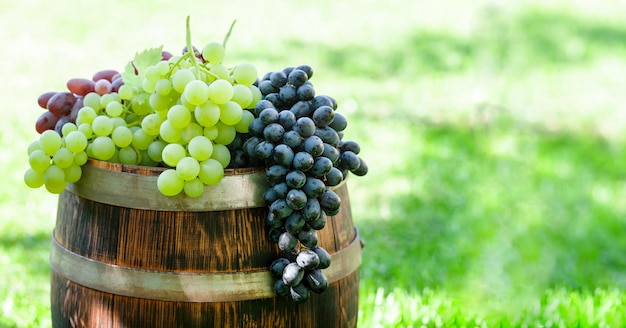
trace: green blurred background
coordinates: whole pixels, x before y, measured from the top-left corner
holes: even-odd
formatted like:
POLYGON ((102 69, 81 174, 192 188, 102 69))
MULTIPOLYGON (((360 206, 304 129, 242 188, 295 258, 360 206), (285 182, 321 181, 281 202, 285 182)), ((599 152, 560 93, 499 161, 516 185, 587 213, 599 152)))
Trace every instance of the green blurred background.
POLYGON ((122 69, 137 51, 161 45, 176 54, 184 45, 186 15, 191 15, 192 38, 196 46, 223 39, 233 19, 238 20, 227 46, 227 64, 249 61, 263 72, 306 63, 316 70, 312 81, 318 93, 334 96, 350 122, 344 139, 358 141, 371 170, 367 176, 348 180, 354 220, 366 243, 361 271, 360 324, 364 327, 474 326, 531 327, 626 326, 626 131, 626 1, 449 1, 435 4, 424 1, 210 1, 0 1, 0 94, 2 101, 0 165, 5 168, 0 193, 0 325, 4 327, 49 327, 49 244, 56 211, 56 196, 23 186, 22 176, 27 167, 26 146, 35 139, 34 122, 41 112, 35 102, 40 93, 51 90, 64 90, 68 78, 89 77, 99 69, 122 69))

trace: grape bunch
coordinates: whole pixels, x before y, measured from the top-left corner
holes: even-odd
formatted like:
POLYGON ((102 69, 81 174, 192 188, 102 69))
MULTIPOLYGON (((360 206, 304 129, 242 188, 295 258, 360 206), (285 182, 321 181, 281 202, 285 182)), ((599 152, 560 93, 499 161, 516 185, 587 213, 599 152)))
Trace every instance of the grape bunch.
POLYGON ((317 231, 325 227, 328 216, 337 215, 341 209, 341 198, 330 188, 340 184, 349 173, 361 176, 367 173, 368 167, 359 155, 360 147, 355 141, 343 141, 343 132, 347 125, 346 117, 336 112, 337 104, 333 97, 315 94, 315 90, 310 80, 314 72, 307 64, 265 74, 258 87, 264 97, 254 107, 254 117, 249 126, 248 135, 242 137, 240 148, 230 148, 241 166, 260 161, 266 169, 265 175, 271 186, 264 192, 264 200, 269 207, 267 222, 270 238, 277 243, 285 257, 277 259, 271 266, 276 281, 274 288, 277 295, 289 295, 297 302, 305 302, 309 296, 309 291, 322 292, 328 284, 321 270, 330 265, 330 258, 325 250, 318 245, 317 231))
POLYGON ((238 133, 247 133, 249 123, 255 118, 251 111, 262 96, 256 85, 258 80, 256 67, 248 62, 227 68, 224 63, 225 49, 222 43, 210 42, 199 51, 189 43, 178 57, 160 48, 149 49, 137 54, 121 74, 113 70, 106 70, 96 73, 92 79, 73 78, 67 82, 68 92, 46 92, 38 98, 39 104, 48 110, 37 120, 36 129, 41 135, 29 148, 29 167, 24 177, 26 184, 34 188, 44 186, 52 193, 62 193, 66 183, 80 180, 81 168, 89 158, 125 164, 149 166, 162 166, 166 168, 157 178, 157 186, 162 195, 173 196, 183 193, 190 197, 199 197, 206 186, 218 183, 224 175, 224 170, 231 162, 231 154, 227 146, 234 141, 238 133))

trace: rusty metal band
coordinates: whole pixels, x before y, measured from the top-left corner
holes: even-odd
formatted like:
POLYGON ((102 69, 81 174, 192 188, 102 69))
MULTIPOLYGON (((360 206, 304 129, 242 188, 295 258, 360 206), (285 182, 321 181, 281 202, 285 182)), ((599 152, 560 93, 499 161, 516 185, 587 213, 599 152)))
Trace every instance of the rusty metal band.
MULTIPOLYGON (((86 165, 84 165, 81 179, 76 183, 68 183, 66 189, 71 192, 83 198, 102 203, 116 206, 146 210, 169 211, 187 211, 191 212, 228 210, 261 207, 266 206, 262 196, 269 186, 264 172, 233 175, 227 175, 216 185, 206 186, 202 196, 193 199, 182 194, 171 197, 162 195, 156 187, 158 177, 132 173, 112 171, 107 169, 86 165)), ((331 189, 336 189, 344 185, 344 181, 331 189)))
MULTIPOLYGON (((268 270, 259 271, 228 273, 194 273, 159 271, 146 270, 109 264, 84 257, 68 250, 64 247, 53 237, 50 256, 50 263, 52 269, 69 280, 86 287, 116 295, 166 301, 201 302, 220 302, 249 300, 274 297, 273 280, 268 270)), ((331 266, 323 271, 330 284, 348 276, 359 269, 361 261, 361 242, 357 231, 354 240, 346 247, 331 255, 331 266)))

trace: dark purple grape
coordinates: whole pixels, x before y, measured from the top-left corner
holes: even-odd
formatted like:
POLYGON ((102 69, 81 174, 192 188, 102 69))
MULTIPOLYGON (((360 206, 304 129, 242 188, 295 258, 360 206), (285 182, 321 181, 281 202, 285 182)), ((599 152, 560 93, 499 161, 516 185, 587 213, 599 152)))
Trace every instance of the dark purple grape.
POLYGON ((304 64, 302 65, 300 65, 295 68, 296 69, 304 71, 306 73, 309 80, 312 78, 313 74, 313 70, 311 66, 304 64))
POLYGON ((309 170, 312 167, 314 163, 314 159, 312 155, 307 152, 299 152, 294 155, 294 156, 292 164, 294 169, 299 170, 305 172, 309 170))
POLYGON ((260 90, 262 95, 266 95, 272 93, 277 93, 279 90, 280 89, 276 87, 268 80, 264 80, 260 82, 259 86, 259 90, 260 90))
POLYGON ((318 242, 318 237, 316 231, 306 224, 304 226, 298 234, 297 237, 301 244, 305 247, 311 248, 316 246, 318 242))
POLYGON ((325 157, 320 157, 316 158, 314 163, 312 167, 308 172, 310 174, 315 177, 320 178, 326 175, 332 169, 333 165, 332 161, 329 159, 325 157))
POLYGON ((351 171, 359 169, 360 163, 359 157, 353 152, 351 151, 346 151, 342 153, 341 154, 338 161, 338 166, 342 168, 344 168, 351 171))
POLYGON ((318 268, 321 269, 325 269, 329 267, 331 263, 331 256, 324 248, 317 246, 310 249, 317 254, 319 258, 319 263, 318 268))
POLYGON ((366 175, 368 171, 368 167, 366 163, 363 159, 359 157, 359 160, 360 164, 358 169, 351 171, 354 174, 358 176, 362 176, 366 175))
POLYGON ((350 151, 358 155, 360 152, 360 147, 358 143, 354 141, 342 141, 339 145, 339 150, 342 152, 350 151))
POLYGON ((291 287, 286 285, 281 278, 275 281, 275 283, 273 289, 277 296, 284 297, 288 295, 291 295, 291 287))
POLYGON ((321 293, 326 290, 328 286, 328 282, 322 271, 320 269, 316 269, 305 273, 305 279, 304 277, 306 283, 310 290, 316 293, 321 293))
POLYGON ((306 180, 305 185, 301 188, 309 198, 317 198, 322 195, 322 194, 326 188, 326 187, 323 181, 317 178, 311 177, 307 177, 306 180))
POLYGON ((279 113, 278 112, 275 108, 270 107, 262 110, 259 114, 258 118, 266 125, 268 125, 277 121, 279 113))
POLYGON ((293 149, 297 149, 301 147, 303 143, 303 139, 297 131, 287 131, 283 136, 283 140, 284 144, 285 144, 293 149))
POLYGON ((324 151, 324 143, 321 138, 318 137, 314 135, 309 137, 304 140, 304 148, 306 152, 310 154, 314 157, 317 157, 321 155, 324 151))
POLYGON ((291 207, 295 211, 303 209, 307 203, 307 198, 306 194, 302 191, 298 189, 293 189, 288 192, 286 199, 285 197, 285 200, 290 208, 291 207))
POLYGON ((282 109, 283 107, 283 103, 278 92, 274 92, 276 93, 271 93, 264 96, 264 100, 270 101, 275 107, 275 108, 282 109))
POLYGON ((296 87, 298 87, 302 85, 306 82, 308 81, 308 75, 303 70, 297 69, 293 69, 288 75, 288 83, 296 87))
POLYGON ((298 240, 295 236, 290 233, 286 231, 281 234, 280 235, 278 239, 278 246, 280 250, 286 253, 289 253, 293 251, 297 245, 298 241, 298 240))
POLYGON ((286 74, 287 76, 296 68, 292 66, 288 66, 288 67, 283 68, 282 72, 286 74))
POLYGON ((286 72, 280 71, 275 71, 277 72, 272 72, 270 75, 270 80, 273 85, 277 88, 279 88, 286 84, 287 80, 287 74, 284 73, 286 72))
POLYGON ((310 102, 301 100, 293 105, 290 109, 290 111, 294 114, 296 118, 307 117, 311 115, 313 111, 312 110, 310 104, 310 102))
POLYGON ((335 147, 338 147, 340 140, 339 136, 335 130, 330 127, 326 126, 327 127, 317 127, 314 134, 315 135, 322 139, 323 142, 331 145, 335 147))
POLYGON ((293 209, 290 208, 287 203, 284 199, 278 199, 272 203, 269 208, 270 213, 272 213, 278 220, 283 219, 287 217, 293 213, 293 209))
POLYGON ((284 222, 286 222, 282 219, 278 219, 273 213, 269 212, 267 218, 267 222, 268 226, 272 229, 280 229, 284 227, 284 222))
POLYGON ((289 259, 285 258, 278 258, 271 263, 269 268, 271 273, 274 277, 278 278, 282 277, 283 272, 285 267, 292 262, 289 259))
POLYGON ((263 137, 263 132, 265 128, 266 124, 262 122, 261 118, 256 118, 252 120, 252 121, 249 125, 248 129, 250 134, 255 137, 263 137))
MULTIPOLYGON (((286 265, 283 271, 282 278, 283 282, 287 285, 291 286, 295 286, 299 284, 304 276, 304 270, 297 263, 293 262, 286 265)), ((291 236, 292 237, 295 239, 295 237, 291 236)))
POLYGON ((296 91, 298 99, 301 101, 305 101, 312 100, 315 96, 315 90, 312 84, 308 84, 306 83, 299 87, 298 87, 296 91))
POLYGON ((278 121, 277 121, 280 125, 284 127, 286 131, 291 130, 293 126, 296 122, 296 118, 294 113, 290 111, 284 110, 280 112, 279 111, 278 121))
POLYGON ((327 189, 323 193, 318 199, 323 210, 329 214, 328 211, 335 213, 334 212, 340 209, 341 205, 341 199, 334 191, 327 189))
POLYGON ((283 86, 282 86, 279 91, 279 95, 280 99, 285 106, 290 107, 298 101, 296 89, 294 86, 287 84, 283 86))
POLYGON ((344 131, 347 126, 347 120, 344 116, 337 112, 336 111, 334 117, 333 122, 329 124, 329 126, 339 133, 339 132, 344 131))
POLYGON ((299 285, 291 287, 290 292, 293 301, 297 303, 303 303, 307 301, 310 297, 310 292, 308 288, 308 287, 303 284, 299 284, 299 285))
POLYGON ((329 106, 321 106, 316 109, 313 113, 312 118, 317 127, 325 127, 332 123, 334 116, 335 113, 333 109, 329 106))
POLYGON ((285 183, 286 181, 287 186, 293 189, 298 189, 302 188, 305 184, 307 180, 306 174, 301 171, 297 170, 293 170, 288 173, 285 178, 285 183))
POLYGON ((290 168, 294 159, 294 153, 292 149, 288 146, 284 144, 279 144, 274 148, 274 152, 273 157, 277 164, 279 164, 285 168, 290 168))
POLYGON ((322 211, 317 219, 310 221, 307 222, 307 223, 312 229, 319 230, 323 229, 325 227, 327 220, 327 216, 324 211, 322 211))
POLYGON ((302 216, 307 222, 315 220, 319 217, 322 211, 321 207, 318 200, 315 198, 308 197, 307 201, 305 205, 301 210, 300 212, 302 216))
POLYGON ((257 117, 258 117, 263 109, 270 108, 274 108, 274 106, 270 101, 266 100, 261 100, 256 103, 253 112, 254 110, 254 116, 257 117))
POLYGON ((312 270, 317 268, 319 264, 319 256, 314 252, 311 250, 307 249, 302 251, 297 255, 296 259, 296 263, 301 267, 306 270, 312 270))
POLYGON ((297 235, 301 230, 304 226, 306 222, 305 221, 299 213, 300 212, 294 211, 290 216, 286 218, 284 222, 284 227, 286 231, 294 235, 297 235))
POLYGON ((329 158, 333 164, 337 161, 340 155, 340 150, 335 147, 329 144, 325 143, 324 144, 324 150, 321 156, 329 158))
POLYGON ((328 106, 332 108, 333 104, 333 103, 330 97, 325 95, 318 95, 313 98, 313 99, 311 104, 312 108, 316 109, 323 106, 328 106))
POLYGON ((344 178, 342 171, 335 167, 334 167, 326 174, 326 178, 325 183, 328 186, 336 186, 342 182, 344 178))
POLYGON ((314 124, 313 120, 308 117, 301 117, 295 122, 297 123, 293 126, 293 130, 299 133, 302 137, 307 138, 315 134, 316 130, 315 124, 314 124))
POLYGON ((272 186, 273 185, 284 181, 286 176, 288 172, 288 169, 281 165, 275 165, 268 167, 266 170, 266 177, 272 186))
POLYGON ((255 152, 256 156, 257 157, 261 159, 269 159, 273 154, 274 146, 271 142, 265 141, 260 141, 255 148, 255 152))

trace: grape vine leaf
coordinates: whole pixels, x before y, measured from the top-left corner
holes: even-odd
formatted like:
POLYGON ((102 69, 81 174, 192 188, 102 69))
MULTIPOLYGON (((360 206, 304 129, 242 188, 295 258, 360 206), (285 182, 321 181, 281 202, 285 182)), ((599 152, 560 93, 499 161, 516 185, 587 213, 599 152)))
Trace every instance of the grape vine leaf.
POLYGON ((156 48, 151 48, 135 54, 133 61, 128 62, 122 75, 122 78, 125 85, 128 85, 134 88, 141 89, 141 86, 145 71, 149 67, 155 65, 162 60, 162 52, 163 46, 156 48))

